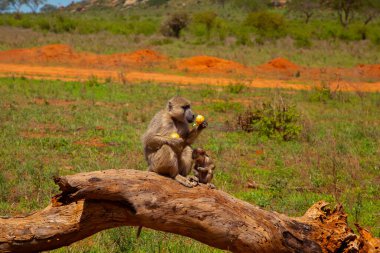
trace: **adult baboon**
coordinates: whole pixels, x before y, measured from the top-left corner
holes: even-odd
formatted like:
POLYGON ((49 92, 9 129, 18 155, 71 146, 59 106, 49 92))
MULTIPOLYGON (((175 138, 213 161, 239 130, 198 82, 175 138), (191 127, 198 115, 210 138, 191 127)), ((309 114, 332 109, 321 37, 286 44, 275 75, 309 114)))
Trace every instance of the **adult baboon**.
POLYGON ((190 146, 195 140, 202 130, 208 126, 206 121, 196 127, 189 129, 189 124, 194 122, 195 116, 191 110, 190 102, 186 99, 181 97, 173 97, 168 102, 166 108, 156 113, 149 125, 142 139, 144 147, 144 154, 149 166, 149 170, 157 173, 163 175, 173 178, 187 187, 191 187, 195 184, 185 177, 190 173, 193 164, 192 153, 192 149, 190 146))
POLYGON ((214 173, 215 165, 212 159, 208 156, 204 150, 200 148, 197 148, 193 150, 192 157, 194 161, 194 174, 198 179, 199 183, 207 184, 210 188, 215 188, 215 187, 211 182, 214 173))

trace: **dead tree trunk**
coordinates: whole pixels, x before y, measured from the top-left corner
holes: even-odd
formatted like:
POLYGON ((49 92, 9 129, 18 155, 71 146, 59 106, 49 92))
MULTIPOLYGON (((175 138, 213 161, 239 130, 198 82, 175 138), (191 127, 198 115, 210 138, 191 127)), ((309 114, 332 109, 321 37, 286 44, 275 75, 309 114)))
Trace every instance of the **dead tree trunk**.
POLYGON ((189 188, 183 187, 175 181, 149 172, 130 170, 109 170, 84 173, 61 177, 54 179, 62 192, 53 198, 51 205, 40 211, 25 217, 0 218, 0 252, 34 252, 53 249, 68 245, 105 229, 121 226, 140 226, 190 237, 213 247, 238 252, 370 252, 380 246, 379 240, 372 237, 366 230, 361 230, 361 236, 356 236, 347 224, 346 217, 341 206, 333 210, 328 209, 326 203, 321 201, 312 206, 302 217, 294 218, 274 212, 266 211, 235 198, 221 191, 209 189, 204 186, 189 188))

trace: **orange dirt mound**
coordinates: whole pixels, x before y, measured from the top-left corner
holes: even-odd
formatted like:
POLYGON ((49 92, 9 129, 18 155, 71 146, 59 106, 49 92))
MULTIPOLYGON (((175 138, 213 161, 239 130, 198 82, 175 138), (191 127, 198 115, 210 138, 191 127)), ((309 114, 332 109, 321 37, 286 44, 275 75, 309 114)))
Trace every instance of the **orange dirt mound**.
POLYGON ((146 49, 141 49, 143 50, 138 50, 128 55, 128 58, 137 62, 157 62, 165 60, 165 57, 157 52, 152 50, 146 49))
POLYGON ((207 56, 194 56, 194 57, 182 59, 177 62, 176 67, 181 70, 193 72, 198 73, 221 74, 219 73, 226 74, 245 74, 249 73, 249 69, 243 65, 239 63, 215 57, 207 56))
POLYGON ((370 77, 379 78, 380 76, 380 64, 375 64, 369 65, 361 64, 357 66, 356 69, 358 69, 360 74, 363 76, 370 77))
POLYGON ((260 69, 271 71, 275 70, 279 70, 292 71, 300 69, 300 67, 288 60, 284 58, 275 58, 267 63, 259 66, 260 69))
POLYGON ((166 60, 166 57, 155 51, 146 49, 137 51, 130 53, 126 53, 106 55, 99 55, 91 53, 74 51, 69 45, 59 44, 54 44, 41 47, 26 49, 19 49, 4 51, 0 52, 0 62, 15 63, 20 63, 53 64, 87 67, 95 67, 97 68, 102 67, 106 68, 111 67, 134 67, 134 68, 154 65, 166 60))

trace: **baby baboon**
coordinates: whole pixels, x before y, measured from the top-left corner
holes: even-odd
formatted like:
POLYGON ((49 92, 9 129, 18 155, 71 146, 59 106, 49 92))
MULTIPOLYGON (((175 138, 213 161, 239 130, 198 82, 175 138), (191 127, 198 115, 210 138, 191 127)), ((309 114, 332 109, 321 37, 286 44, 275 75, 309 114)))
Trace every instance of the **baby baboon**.
POLYGON ((197 178, 198 178, 200 184, 201 183, 206 184, 211 188, 215 188, 215 186, 214 185, 210 183, 213 177, 213 175, 215 167, 213 160, 209 157, 203 149, 199 148, 193 150, 192 157, 194 161, 194 173, 197 178))
POLYGON ((195 121, 195 116, 191 110, 190 102, 184 98, 180 97, 174 97, 169 100, 166 108, 160 111, 154 116, 147 129, 142 139, 144 147, 144 154, 149 166, 149 170, 162 175, 168 176, 173 178, 185 186, 190 187, 194 186, 194 183, 185 177, 190 173, 193 164, 192 153, 192 149, 190 146, 195 140, 202 130, 208 126, 206 121, 196 127, 189 129, 189 124, 195 121))

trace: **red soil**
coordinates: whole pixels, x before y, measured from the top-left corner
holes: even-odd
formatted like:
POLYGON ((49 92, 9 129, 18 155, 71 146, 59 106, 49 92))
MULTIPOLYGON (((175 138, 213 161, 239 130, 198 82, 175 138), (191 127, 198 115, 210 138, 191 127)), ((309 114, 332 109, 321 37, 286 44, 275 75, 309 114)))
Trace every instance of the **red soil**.
POLYGON ((198 73, 217 74, 247 74, 252 71, 250 69, 239 63, 215 57, 207 56, 194 56, 194 57, 182 59, 177 61, 176 67, 182 71, 186 71, 198 73))
POLYGON ((277 70, 284 71, 296 71, 300 69, 300 67, 288 60, 284 58, 276 58, 266 63, 257 67, 261 69, 261 70, 266 71, 272 72, 277 70))
MULTIPOLYGON (((192 85, 203 84, 218 85, 241 84, 252 87, 269 88, 283 88, 299 90, 307 90, 326 82, 335 90, 376 92, 380 91, 380 65, 361 65, 354 68, 309 68, 301 67, 283 58, 278 58, 257 67, 247 67, 239 63, 219 58, 207 56, 198 56, 177 60, 171 60, 159 53, 148 49, 140 50, 134 52, 108 55, 100 55, 84 52, 76 52, 69 45, 56 44, 37 48, 9 50, 0 52, 0 76, 22 76, 30 78, 47 79, 60 79, 70 81, 85 81, 95 76, 100 80, 111 79, 120 83, 131 82, 152 81, 162 83, 173 83, 183 85, 192 85), (158 66, 168 69, 172 65, 178 70, 200 74, 200 76, 181 75, 157 73, 140 72, 147 67, 158 66), (120 72, 120 68, 126 68, 129 72, 120 72), (207 73, 207 77, 201 75, 207 73)), ((47 101, 53 105, 68 105, 76 102, 68 101, 47 101)), ((47 103, 42 100, 35 103, 47 103)))
MULTIPOLYGON (((136 83, 150 81, 167 84, 171 83, 183 85, 202 85, 206 84, 218 86, 224 86, 232 84, 243 84, 250 87, 265 88, 281 88, 297 90, 309 90, 316 86, 320 86, 322 82, 307 82, 310 84, 299 84, 298 80, 294 81, 289 81, 257 78, 252 80, 240 80, 231 78, 213 77, 198 77, 163 74, 161 73, 134 72, 127 72, 121 79, 119 71, 113 70, 86 69, 62 67, 49 67, 11 64, 4 64, 0 63, 0 77, 11 76, 21 76, 38 79, 59 79, 69 81, 85 81, 95 76, 100 80, 104 80, 110 78, 117 82, 122 82, 126 81, 132 83, 136 83)), ((333 90, 350 91, 380 92, 380 82, 357 82, 331 81, 329 84, 333 90)))
POLYGON ((42 64, 47 65, 51 64, 56 65, 65 65, 85 67, 105 68, 120 67, 130 67, 137 68, 157 64, 166 60, 166 57, 157 52, 148 49, 140 50, 130 53, 115 54, 107 55, 100 55, 84 52, 76 52, 69 45, 55 44, 29 49, 17 49, 0 52, 0 62, 17 63, 23 63, 42 64))
POLYGON ((380 78, 380 64, 367 65, 361 64, 362 65, 358 65, 356 68, 362 76, 363 76, 371 78, 380 78))

